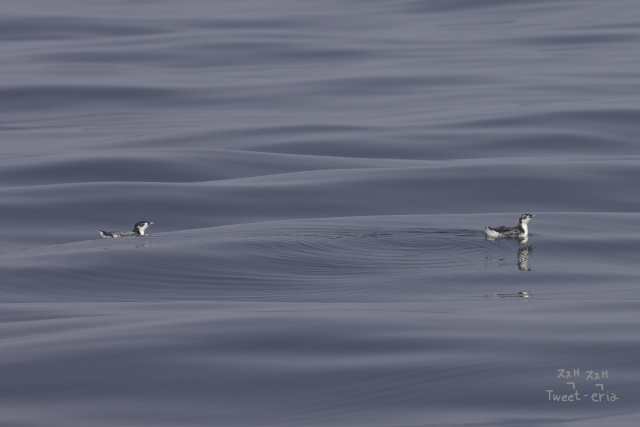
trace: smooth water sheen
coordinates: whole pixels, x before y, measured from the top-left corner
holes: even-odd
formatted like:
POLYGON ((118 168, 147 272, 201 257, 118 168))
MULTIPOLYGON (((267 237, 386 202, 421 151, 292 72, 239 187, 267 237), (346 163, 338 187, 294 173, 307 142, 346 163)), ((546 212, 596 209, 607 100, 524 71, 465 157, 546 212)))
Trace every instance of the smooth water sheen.
POLYGON ((635 426, 639 425, 640 275, 637 246, 640 239, 640 98, 639 73, 640 7, 632 0, 595 1, 405 0, 126 1, 6 0, 0 4, 0 359, 0 426, 27 426, 635 426), (484 238, 484 226, 515 226, 522 213, 533 213, 528 241, 484 238), (129 231, 142 220, 154 222, 145 236, 100 240, 96 229, 129 231))

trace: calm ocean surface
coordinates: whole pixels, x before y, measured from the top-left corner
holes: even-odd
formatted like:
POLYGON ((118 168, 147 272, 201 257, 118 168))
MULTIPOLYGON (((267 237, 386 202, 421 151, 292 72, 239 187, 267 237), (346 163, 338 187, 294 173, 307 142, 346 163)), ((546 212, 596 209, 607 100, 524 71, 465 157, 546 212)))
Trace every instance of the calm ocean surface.
POLYGON ((330 427, 451 426, 640 426, 640 138, 640 4, 634 0, 370 0, 206 0, 156 1, 3 0, 0 7, 0 426, 324 426, 330 427), (514 225, 522 213, 533 213, 528 241, 485 239, 483 226, 514 225), (144 237, 100 239, 96 229, 129 231, 141 220, 154 222, 144 237))

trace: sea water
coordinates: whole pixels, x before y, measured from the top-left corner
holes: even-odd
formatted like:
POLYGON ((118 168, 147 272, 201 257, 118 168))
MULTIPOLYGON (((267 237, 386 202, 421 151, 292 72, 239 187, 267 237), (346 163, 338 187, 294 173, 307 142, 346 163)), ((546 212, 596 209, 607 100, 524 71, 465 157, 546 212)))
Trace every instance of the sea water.
POLYGON ((0 8, 0 423, 7 426, 539 426, 638 426, 640 323, 638 244, 640 156, 639 7, 634 1, 358 0, 116 1, 3 1, 0 8), (534 214, 528 239, 485 239, 484 226, 515 226, 522 213, 534 214), (129 231, 142 220, 155 222, 142 237, 100 239, 96 229, 129 231))

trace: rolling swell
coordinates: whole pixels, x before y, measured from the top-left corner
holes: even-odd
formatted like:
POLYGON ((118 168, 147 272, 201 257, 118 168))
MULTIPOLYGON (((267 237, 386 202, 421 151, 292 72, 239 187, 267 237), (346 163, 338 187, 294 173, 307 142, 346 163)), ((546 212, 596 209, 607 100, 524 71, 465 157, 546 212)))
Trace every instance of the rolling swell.
POLYGON ((383 219, 367 218, 357 227, 332 220, 318 227, 313 221, 273 223, 264 223, 264 231, 258 223, 250 227, 236 226, 168 233, 137 238, 87 241, 15 251, 6 251, 0 254, 0 261, 8 271, 13 271, 11 287, 4 287, 4 297, 28 300, 120 300, 125 293, 130 299, 147 301, 192 299, 223 300, 334 300, 339 301, 413 298, 421 294, 435 292, 429 288, 458 273, 468 273, 483 267, 485 242, 481 231, 434 229, 417 227, 399 228, 383 219))
MULTIPOLYGON (((376 0, 276 0, 112 2, 3 0, 0 4, 0 315, 0 423, 4 426, 85 425, 170 426, 389 426, 638 425, 638 315, 639 163, 638 7, 636 1, 376 0), (557 369, 608 371, 602 387, 620 401, 552 401, 547 392, 573 393, 557 369), (483 226, 513 225, 522 213, 536 214, 528 242, 484 239, 483 226), (147 237, 99 240, 95 229, 130 230, 139 219, 154 221, 147 237)), ((584 395, 601 389, 578 377, 574 386, 584 395)))
POLYGON ((543 234, 534 231, 527 242, 505 239, 485 240, 481 224, 494 223, 500 218, 512 218, 516 215, 457 215, 371 217, 258 223, 154 234, 138 238, 102 239, 1 252, 0 262, 9 281, 1 288, 4 301, 144 301, 197 300, 226 301, 332 301, 353 302, 473 299, 483 292, 496 294, 523 291, 540 291, 538 297, 555 298, 600 298, 604 295, 633 295, 636 272, 629 262, 636 234, 630 232, 638 216, 630 214, 546 214, 537 216, 531 228, 546 230, 543 234), (597 224, 612 221, 621 225, 617 233, 600 229, 597 224), (601 280, 615 280, 616 287, 600 287, 601 280), (553 285, 559 282, 564 283, 560 289, 553 285))

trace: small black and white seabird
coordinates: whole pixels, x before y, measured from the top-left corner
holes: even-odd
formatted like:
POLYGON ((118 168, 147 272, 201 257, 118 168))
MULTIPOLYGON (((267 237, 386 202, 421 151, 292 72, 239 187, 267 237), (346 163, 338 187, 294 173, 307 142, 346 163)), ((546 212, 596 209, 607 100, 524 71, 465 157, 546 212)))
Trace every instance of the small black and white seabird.
POLYGON ((150 225, 154 223, 152 222, 145 221, 141 221, 136 223, 132 232, 124 231, 109 231, 97 230, 102 238, 114 238, 128 236, 140 236, 144 235, 144 230, 150 225))
POLYGON ((501 226, 494 228, 489 227, 485 227, 485 231, 487 236, 492 238, 505 237, 513 237, 526 238, 528 235, 528 222, 536 215, 527 214, 523 214, 519 220, 519 224, 515 227, 511 227, 501 226))

